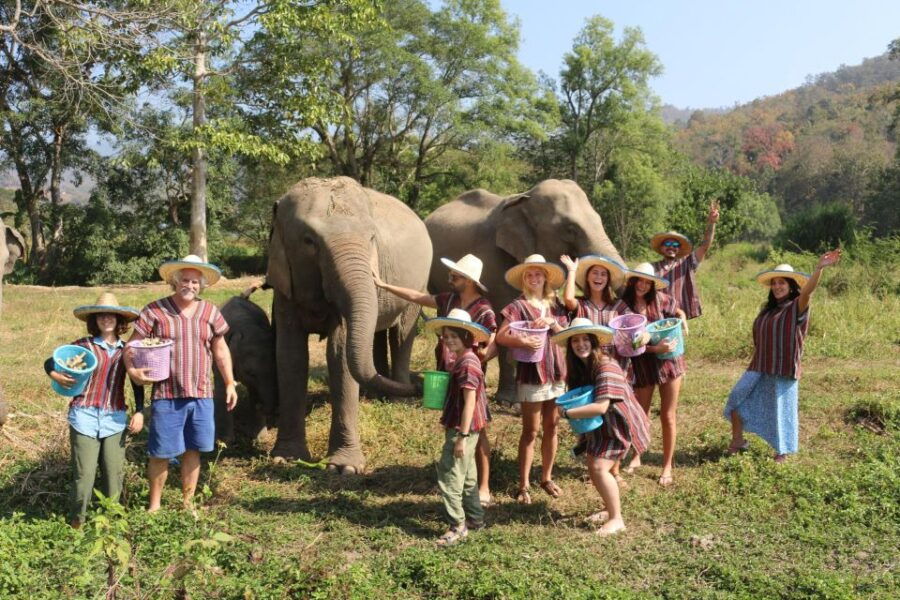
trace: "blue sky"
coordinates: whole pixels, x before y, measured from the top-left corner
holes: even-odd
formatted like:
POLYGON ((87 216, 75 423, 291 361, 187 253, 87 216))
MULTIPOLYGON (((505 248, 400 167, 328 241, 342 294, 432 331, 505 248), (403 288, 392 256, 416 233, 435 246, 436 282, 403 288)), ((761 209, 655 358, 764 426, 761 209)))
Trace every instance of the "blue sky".
POLYGON ((900 0, 717 0, 501 0, 505 10, 521 20, 520 60, 534 71, 542 70, 556 80, 563 54, 571 49, 572 41, 588 17, 599 14, 613 21, 618 35, 624 26, 638 26, 643 32, 649 49, 658 56, 664 67, 664 74, 651 83, 663 102, 686 108, 726 107, 796 87, 804 83, 807 76, 833 70, 842 64, 852 65, 884 52, 891 40, 900 36, 900 0))

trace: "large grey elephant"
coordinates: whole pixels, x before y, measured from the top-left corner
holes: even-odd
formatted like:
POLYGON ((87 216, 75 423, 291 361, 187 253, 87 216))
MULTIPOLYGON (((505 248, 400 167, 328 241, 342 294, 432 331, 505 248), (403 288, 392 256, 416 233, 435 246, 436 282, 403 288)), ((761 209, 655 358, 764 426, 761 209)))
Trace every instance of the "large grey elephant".
POLYGON ((3 276, 12 272, 16 261, 24 255, 25 249, 25 242, 23 237, 16 229, 6 226, 0 217, 0 243, 0 262, 0 311, 2 311, 2 286, 3 276))
POLYGON ((275 427, 277 418, 278 396, 275 348, 275 335, 265 311, 248 298, 258 288, 254 286, 246 290, 240 295, 229 299, 220 309, 229 326, 229 330, 225 337, 232 357, 234 377, 248 390, 248 397, 239 402, 232 412, 225 409, 225 384, 218 371, 214 369, 214 397, 215 403, 216 437, 227 442, 233 441, 236 436, 247 439, 254 439, 268 427, 275 427))
MULTIPOLYGON (((425 221, 434 248, 435 256, 457 258, 471 252, 484 262, 481 280, 489 290, 487 295, 497 313, 520 293, 505 282, 504 273, 533 253, 540 253, 548 260, 557 262, 563 253, 575 257, 587 254, 599 254, 622 260, 605 232, 601 218, 592 207, 586 195, 574 181, 550 179, 540 182, 529 191, 504 198, 482 189, 468 191, 434 211, 425 221)), ((503 352, 500 362, 501 375, 498 399, 510 403, 515 396, 514 365, 503 352)), ((435 260, 429 280, 429 289, 434 293, 447 290, 446 268, 435 260)))
POLYGON ((417 215, 397 199, 367 188, 346 176, 332 179, 306 178, 295 185, 275 204, 270 238, 267 283, 274 288, 273 320, 275 325, 279 396, 278 435, 273 454, 310 460, 305 425, 307 409, 308 335, 327 336, 327 359, 332 417, 326 461, 330 468, 350 473, 361 471, 365 462, 360 444, 357 419, 360 384, 390 396, 414 396, 418 390, 409 383, 409 363, 419 307, 377 290, 371 273, 374 267, 385 282, 425 291, 433 252, 426 228, 417 215), (376 331, 386 331, 391 351, 391 379, 377 372, 373 361, 373 338, 376 331))

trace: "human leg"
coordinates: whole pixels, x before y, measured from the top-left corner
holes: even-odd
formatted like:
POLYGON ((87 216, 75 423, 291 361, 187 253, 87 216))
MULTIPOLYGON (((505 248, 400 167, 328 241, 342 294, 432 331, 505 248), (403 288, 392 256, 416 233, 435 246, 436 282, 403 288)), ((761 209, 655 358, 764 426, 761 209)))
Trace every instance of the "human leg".
POLYGON ((486 428, 479 433, 475 456, 477 472, 478 486, 480 501, 488 504, 491 500, 489 479, 490 473, 490 454, 491 450, 486 428))
POLYGON ((101 489, 105 496, 118 501, 121 494, 124 476, 126 435, 124 430, 100 440, 101 489))
POLYGON ((148 512, 154 512, 160 509, 161 502, 161 495, 167 478, 169 458, 158 458, 150 457, 148 463, 149 497, 149 501, 148 512))
POLYGON ((519 502, 530 503, 530 497, 527 497, 527 491, 530 486, 530 472, 534 455, 534 447, 541 418, 541 403, 533 402, 525 402, 521 404, 522 416, 522 431, 520 437, 518 452, 519 473, 520 477, 519 490, 519 502), (524 497, 521 491, 525 491, 524 497))
POLYGON ((484 510, 480 501, 477 475, 476 454, 479 443, 480 433, 474 432, 465 441, 464 457, 461 459, 464 475, 462 493, 462 505, 464 510, 466 523, 479 528, 484 522, 484 510))
MULTIPOLYGON (((649 418, 654 388, 653 384, 648 386, 636 387, 634 389, 635 396, 639 404, 649 418)), ((636 451, 634 454, 626 469, 627 474, 633 473, 635 469, 641 466, 641 457, 636 451)))
POLYGON ((663 445, 663 468, 659 483, 664 486, 672 483, 672 475, 675 447, 677 435, 677 408, 680 392, 682 377, 679 377, 660 385, 661 407, 661 418, 663 445))
POLYGON ((543 431, 542 442, 542 469, 541 486, 553 497, 557 497, 561 494, 561 490, 552 480, 552 473, 558 448, 558 413, 554 400, 550 400, 540 403, 541 411, 541 419, 543 431))
POLYGON ((70 426, 70 445, 72 480, 72 486, 70 492, 69 521, 72 526, 78 528, 83 522, 92 497, 100 449, 100 440, 82 434, 70 426))
POLYGON ((182 455, 185 451, 184 431, 186 418, 186 405, 184 400, 164 399, 155 399, 151 405, 151 415, 149 427, 147 450, 149 457, 148 465, 149 495, 148 512, 154 512, 160 509, 162 492, 168 475, 169 459, 182 455))
POLYGON ((214 404, 211 398, 198 398, 187 401, 187 414, 184 431, 185 451, 181 458, 181 469, 183 504, 184 509, 191 509, 200 473, 200 452, 209 452, 214 449, 215 437, 214 404))
POLYGON ((608 516, 608 520, 597 532, 602 535, 609 535, 625 529, 625 525, 622 517, 618 483, 610 471, 615 463, 613 460, 587 455, 585 460, 592 482, 603 500, 608 516))
POLYGON ((438 487, 440 491, 446 517, 450 527, 455 527, 465 523, 466 514, 463 505, 463 496, 466 476, 464 459, 457 459, 454 455, 454 449, 457 430, 449 428, 445 431, 445 438, 440 459, 437 465, 438 487))
POLYGON ((200 468, 200 452, 197 450, 186 450, 180 459, 183 501, 183 506, 186 510, 192 508, 192 503, 199 478, 200 468))
POLYGON ((730 415, 731 428, 732 438, 727 451, 728 454, 735 454, 747 447, 747 442, 743 436, 743 423, 737 409, 734 409, 730 415))

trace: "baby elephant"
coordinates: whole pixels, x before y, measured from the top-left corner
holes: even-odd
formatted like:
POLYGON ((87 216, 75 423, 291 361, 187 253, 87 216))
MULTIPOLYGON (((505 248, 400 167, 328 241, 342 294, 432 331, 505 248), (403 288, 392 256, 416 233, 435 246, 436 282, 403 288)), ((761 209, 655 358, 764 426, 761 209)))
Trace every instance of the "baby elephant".
POLYGON ((226 339, 232 358, 234 375, 237 381, 243 384, 249 392, 249 398, 242 398, 232 412, 225 410, 225 385, 218 371, 214 369, 216 434, 218 439, 229 443, 237 437, 253 440, 268 427, 276 425, 278 401, 274 332, 264 310, 248 298, 260 286, 253 286, 229 300, 219 309, 230 327, 226 339))

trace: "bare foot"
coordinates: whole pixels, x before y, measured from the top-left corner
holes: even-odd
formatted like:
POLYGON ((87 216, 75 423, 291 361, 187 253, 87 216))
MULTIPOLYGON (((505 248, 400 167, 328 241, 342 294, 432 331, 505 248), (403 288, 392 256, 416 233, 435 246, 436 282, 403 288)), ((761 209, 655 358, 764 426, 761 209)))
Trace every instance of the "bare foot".
POLYGON ((489 491, 484 492, 480 491, 479 496, 480 503, 483 508, 488 508, 494 505, 493 499, 489 491))
POLYGON ((642 466, 641 460, 639 456, 635 456, 630 462, 625 471, 626 474, 633 474, 636 470, 642 466))
POLYGON ((158 512, 161 508, 160 504, 156 506, 151 506, 147 508, 147 512, 149 513, 153 513, 158 512))
POLYGON ((601 528, 596 531, 596 535, 603 537, 617 534, 626 530, 624 522, 620 517, 606 522, 601 528))
POLYGON ((602 524, 609 520, 609 515, 607 510, 603 510, 597 512, 590 515, 586 518, 587 521, 593 523, 602 524))
POLYGON ((673 483, 673 477, 671 471, 665 472, 665 470, 658 480, 658 484, 663 487, 670 487, 673 483))

